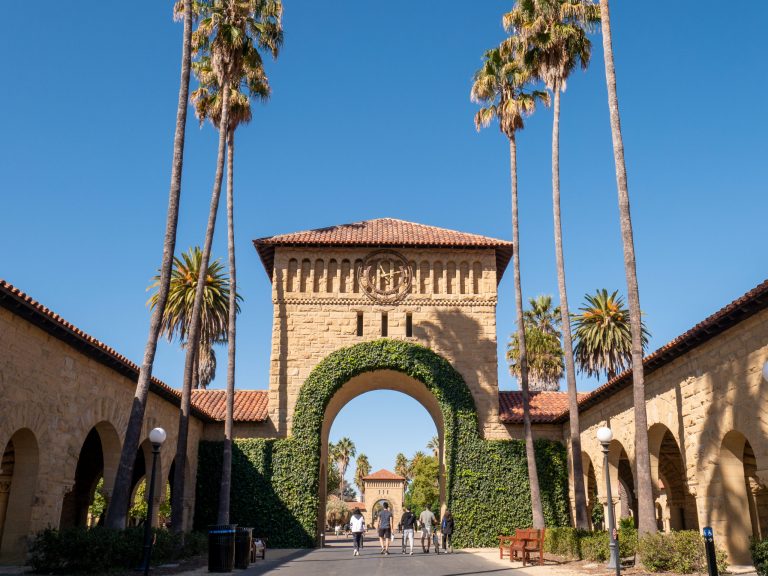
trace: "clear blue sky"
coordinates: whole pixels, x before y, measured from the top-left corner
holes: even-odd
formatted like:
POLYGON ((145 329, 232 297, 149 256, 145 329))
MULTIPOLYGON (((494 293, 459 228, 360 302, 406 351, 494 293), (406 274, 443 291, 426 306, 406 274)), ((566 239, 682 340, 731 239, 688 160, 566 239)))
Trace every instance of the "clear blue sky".
MULTIPOLYGON (((252 238, 376 217, 389 216, 504 238, 510 238, 508 155, 506 143, 495 127, 477 135, 471 121, 476 108, 468 99, 471 79, 484 51, 504 36, 499 20, 512 1, 387 2, 285 0, 285 47, 278 62, 267 65, 274 93, 270 103, 256 107, 252 124, 238 132, 236 176, 239 284, 245 300, 239 324, 238 387, 266 388, 272 316, 269 281, 251 245, 252 238)), ((122 10, 112 3, 89 1, 76 4, 15 2, 5 6, 5 89, 0 97, 5 113, 0 143, 0 225, 3 235, 0 275, 83 329, 138 362, 147 333, 146 288, 159 263, 166 208, 178 82, 181 26, 170 19, 172 1, 142 0, 122 10)), ((763 41, 768 2, 742 3, 724 20, 722 2, 684 0, 663 5, 613 0, 614 45, 634 222, 642 306, 652 335, 650 350, 662 345, 767 277, 765 236, 768 201, 766 173, 768 114, 761 101, 768 90, 763 41)), ((595 36, 592 68, 575 74, 562 101, 561 170, 566 261, 571 303, 575 310, 586 292, 603 287, 625 291, 600 37, 595 36)), ((557 292, 552 239, 550 149, 552 111, 540 110, 519 137, 523 282, 525 297, 557 292)), ((214 171, 215 135, 209 125, 201 129, 190 118, 178 247, 201 243, 214 171)), ((512 328, 513 290, 510 273, 501 282, 498 325, 500 359, 512 328)), ((182 358, 177 345, 161 345, 154 374, 174 386, 179 384, 182 358)), ((372 459, 374 468, 389 466, 395 452, 421 449, 430 436, 372 459)), ((225 256, 224 227, 220 224, 215 253, 225 256)), ((501 364, 500 386, 513 385, 501 364)), ((583 391, 597 383, 581 381, 583 391)), ((361 432, 358 445, 370 442, 361 432)))

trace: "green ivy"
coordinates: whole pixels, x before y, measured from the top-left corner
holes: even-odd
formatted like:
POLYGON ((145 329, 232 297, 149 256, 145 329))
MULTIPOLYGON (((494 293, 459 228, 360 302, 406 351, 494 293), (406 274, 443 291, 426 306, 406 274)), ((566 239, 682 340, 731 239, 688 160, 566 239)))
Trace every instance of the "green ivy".
MULTIPOLYGON (((381 339, 335 351, 319 363, 301 389, 294 411, 292 434, 289 438, 272 440, 254 439, 236 440, 233 455, 231 522, 256 527, 256 534, 266 536, 273 547, 307 547, 313 545, 319 505, 319 478, 322 425, 327 405, 335 393, 354 376, 379 370, 394 370, 405 374, 424 384, 438 401, 444 421, 447 505, 452 510, 456 523, 454 542, 457 547, 491 546, 497 543, 497 536, 532 524, 524 442, 517 440, 485 441, 479 435, 477 414, 472 396, 462 377, 446 360, 425 347, 397 340, 381 339)), ((558 442, 538 440, 536 444, 537 463, 545 518, 549 526, 568 525, 567 460, 564 446, 558 442)), ((200 442, 195 525, 202 528, 215 522, 221 462, 221 443, 200 442)))

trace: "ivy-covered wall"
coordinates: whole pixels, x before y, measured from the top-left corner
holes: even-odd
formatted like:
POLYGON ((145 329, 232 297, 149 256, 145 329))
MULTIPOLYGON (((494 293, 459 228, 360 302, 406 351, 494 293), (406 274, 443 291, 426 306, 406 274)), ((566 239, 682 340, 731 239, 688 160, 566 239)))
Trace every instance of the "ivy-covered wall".
MULTIPOLYGON (((252 439, 236 440, 233 455, 231 522, 255 527, 257 534, 268 537, 271 547, 306 547, 314 544, 319 502, 318 495, 322 423, 328 402, 347 381, 362 373, 386 369, 402 372, 424 384, 437 400, 441 408, 445 431, 447 502, 456 520, 455 546, 460 547, 493 546, 499 534, 509 533, 513 528, 531 526, 531 510, 524 443, 520 441, 486 441, 479 436, 477 415, 471 393, 459 373, 444 359, 425 347, 397 340, 383 339, 360 344, 334 352, 317 365, 303 386, 296 405, 291 438, 274 440, 252 439)), ((561 443, 539 440, 536 444, 542 499, 547 526, 568 525, 567 466, 565 450, 561 443)), ((198 466, 195 526, 201 529, 215 521, 221 462, 221 443, 200 442, 198 466)))

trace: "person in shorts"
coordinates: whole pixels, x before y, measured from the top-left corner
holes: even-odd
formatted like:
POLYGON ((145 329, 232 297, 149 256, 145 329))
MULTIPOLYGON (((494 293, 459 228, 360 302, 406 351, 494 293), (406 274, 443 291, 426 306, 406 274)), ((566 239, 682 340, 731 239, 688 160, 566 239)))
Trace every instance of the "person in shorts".
POLYGON ((436 519, 434 515, 428 507, 419 515, 419 521, 421 528, 421 541, 423 552, 428 553, 429 552, 432 536, 432 526, 436 523, 436 519), (425 544, 425 539, 426 541, 426 547, 425 544))
POLYGON ((392 512, 390 511, 388 502, 383 502, 383 507, 378 516, 378 531, 381 547, 381 554, 389 555, 389 546, 392 536, 392 531, 393 521, 392 512))

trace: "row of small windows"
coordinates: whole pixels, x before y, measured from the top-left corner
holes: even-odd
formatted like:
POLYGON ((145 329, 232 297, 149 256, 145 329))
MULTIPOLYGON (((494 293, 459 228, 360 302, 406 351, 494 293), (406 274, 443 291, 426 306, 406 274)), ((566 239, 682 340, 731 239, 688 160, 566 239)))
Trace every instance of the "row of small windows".
MULTIPOLYGON (((340 263, 334 258, 327 263, 321 259, 317 259, 314 263, 309 259, 304 259, 300 262, 296 259, 289 259, 286 286, 286 292, 343 293, 360 294, 360 288, 356 271, 362 263, 361 259, 353 261, 344 258, 340 263)), ((445 265, 440 261, 433 262, 423 261, 419 264, 411 260, 412 282, 411 293, 458 294, 479 294, 483 271, 482 264, 477 261, 471 264, 465 261, 459 263, 449 262, 445 265)))
MULTIPOLYGON (((381 336, 386 338, 389 334, 389 317, 387 312, 381 312, 381 336)), ((412 313, 406 313, 405 332, 406 337, 413 337, 413 322, 412 313)), ((357 321, 356 332, 357 336, 363 336, 364 320, 364 312, 357 312, 357 321)))

